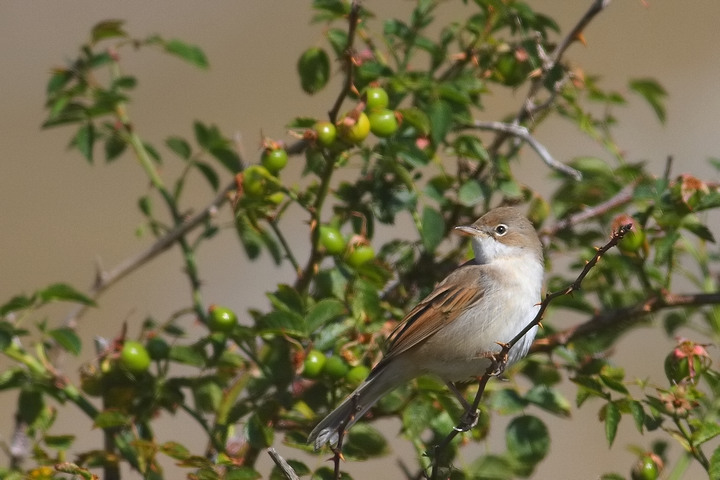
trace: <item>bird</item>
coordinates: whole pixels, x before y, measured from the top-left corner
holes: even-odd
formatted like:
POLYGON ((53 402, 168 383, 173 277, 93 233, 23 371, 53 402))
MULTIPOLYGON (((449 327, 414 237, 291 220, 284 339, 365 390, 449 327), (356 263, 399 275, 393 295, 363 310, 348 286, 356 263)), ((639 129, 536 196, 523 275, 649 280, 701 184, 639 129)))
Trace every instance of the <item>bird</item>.
MULTIPOLYGON (((307 439, 318 451, 326 444, 332 445, 384 395, 396 387, 423 375, 432 375, 446 382, 453 391, 455 382, 467 382, 482 376, 492 364, 492 357, 534 319, 539 310, 544 274, 543 248, 535 229, 519 207, 501 206, 489 211, 472 224, 454 227, 455 232, 470 238, 474 258, 455 269, 409 312, 388 337, 386 351, 381 361, 373 368, 364 382, 314 428, 307 439)), ((509 351, 505 366, 511 365, 526 355, 537 331, 536 324, 509 351)))

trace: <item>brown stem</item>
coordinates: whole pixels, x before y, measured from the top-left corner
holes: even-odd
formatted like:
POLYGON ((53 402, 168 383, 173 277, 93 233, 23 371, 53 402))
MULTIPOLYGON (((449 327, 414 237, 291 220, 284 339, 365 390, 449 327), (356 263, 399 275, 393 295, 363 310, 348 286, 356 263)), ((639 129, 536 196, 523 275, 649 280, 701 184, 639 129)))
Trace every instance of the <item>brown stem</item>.
POLYGON ((662 293, 653 295, 638 303, 618 310, 601 312, 585 322, 549 336, 535 341, 530 349, 532 353, 552 351, 556 347, 565 345, 577 339, 599 332, 618 328, 619 325, 637 323, 647 316, 662 309, 716 304, 720 304, 720 293, 704 293, 684 294, 662 293))
POLYGON ((354 62, 352 49, 354 42, 355 34, 359 20, 359 11, 360 9, 358 0, 353 0, 348 18, 349 25, 348 30, 348 39, 344 50, 346 74, 344 85, 339 94, 332 108, 328 113, 331 122, 335 124, 340 109, 344 100, 352 88, 354 79, 354 62))

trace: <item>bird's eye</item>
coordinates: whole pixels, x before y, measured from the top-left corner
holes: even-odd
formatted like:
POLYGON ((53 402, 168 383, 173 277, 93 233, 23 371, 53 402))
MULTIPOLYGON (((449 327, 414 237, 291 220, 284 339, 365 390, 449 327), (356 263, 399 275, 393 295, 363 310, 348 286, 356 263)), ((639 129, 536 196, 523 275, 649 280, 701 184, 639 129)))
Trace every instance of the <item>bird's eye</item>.
POLYGON ((506 234, 508 230, 508 229, 507 225, 503 224, 500 224, 495 227, 495 232, 498 236, 502 236, 506 234))

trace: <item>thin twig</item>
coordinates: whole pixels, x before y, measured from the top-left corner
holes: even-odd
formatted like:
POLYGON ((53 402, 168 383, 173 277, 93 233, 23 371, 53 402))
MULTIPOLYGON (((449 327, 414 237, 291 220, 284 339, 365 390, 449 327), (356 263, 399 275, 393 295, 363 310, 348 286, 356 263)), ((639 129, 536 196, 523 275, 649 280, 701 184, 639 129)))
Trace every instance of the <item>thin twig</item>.
POLYGON ((614 209, 631 201, 637 181, 635 181, 625 187, 612 197, 604 202, 588 208, 569 216, 549 227, 541 230, 538 234, 545 244, 548 239, 554 236, 560 231, 566 229, 595 217, 603 214, 610 210, 614 209))
POLYGON ((287 462, 282 456, 280 456, 274 448, 271 447, 267 449, 268 454, 284 476, 286 478, 289 480, 299 480, 299 477, 291 466, 287 462))
POLYGON ((588 336, 587 335, 618 328, 621 324, 632 324, 642 321, 645 317, 663 309, 720 304, 720 292, 710 293, 676 294, 664 293, 651 296, 640 302, 622 309, 604 312, 594 316, 583 323, 535 341, 530 349, 531 353, 549 352, 560 346, 566 345, 576 339, 588 336))
POLYGON ((328 113, 329 118, 332 123, 336 122, 338 114, 344 100, 352 88, 354 80, 354 60, 352 51, 357 25, 359 21, 359 11, 360 9, 358 0, 353 0, 348 17, 349 26, 348 31, 347 43, 344 50, 346 74, 344 85, 339 94, 332 108, 328 113))
POLYGON ((583 178, 581 172, 558 161, 552 156, 545 146, 540 143, 530 132, 527 128, 521 125, 492 121, 479 121, 477 120, 470 125, 465 125, 461 128, 473 128, 481 130, 488 130, 503 133, 514 136, 526 142, 538 155, 546 165, 553 169, 570 176, 579 181, 583 178))
MULTIPOLYGON (((229 195, 236 187, 234 181, 221 190, 211 202, 198 213, 159 239, 148 248, 136 255, 125 260, 109 271, 98 272, 96 279, 87 295, 95 301, 104 291, 123 278, 171 247, 174 243, 215 214, 218 208, 228 201, 229 195)), ((87 305, 80 305, 68 315, 65 321, 65 326, 75 327, 78 319, 84 314, 88 307, 87 305)))

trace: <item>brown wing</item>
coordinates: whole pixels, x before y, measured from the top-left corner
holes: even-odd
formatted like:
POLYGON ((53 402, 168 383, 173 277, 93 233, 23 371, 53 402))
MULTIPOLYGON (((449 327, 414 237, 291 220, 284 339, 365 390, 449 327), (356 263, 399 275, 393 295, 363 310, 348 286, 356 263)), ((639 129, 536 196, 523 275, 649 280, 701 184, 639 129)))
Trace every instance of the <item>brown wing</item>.
POLYGON ((444 326, 456 319, 459 314, 482 299, 484 292, 477 278, 483 276, 484 266, 471 264, 467 264, 454 271, 414 308, 406 316, 390 335, 388 339, 388 349, 382 363, 406 351, 430 337, 444 326))

